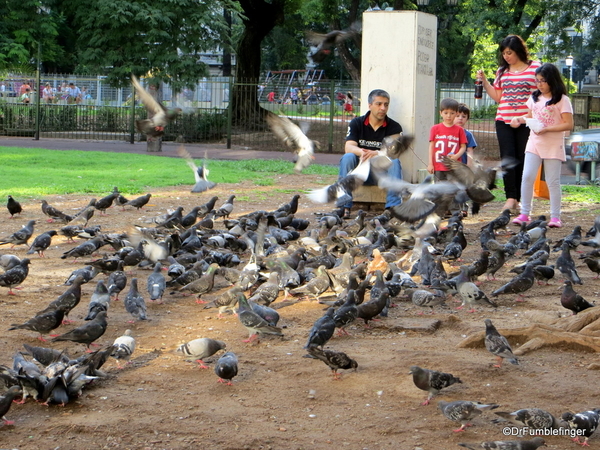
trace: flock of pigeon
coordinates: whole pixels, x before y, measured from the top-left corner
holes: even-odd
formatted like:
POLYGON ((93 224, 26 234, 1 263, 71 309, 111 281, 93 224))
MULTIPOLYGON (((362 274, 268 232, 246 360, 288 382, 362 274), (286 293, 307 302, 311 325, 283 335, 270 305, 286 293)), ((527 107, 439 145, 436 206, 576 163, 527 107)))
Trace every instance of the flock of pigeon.
MULTIPOLYGON (((348 334, 347 328, 361 318, 367 331, 371 321, 387 317, 395 301, 409 301, 424 311, 448 312, 447 300, 455 295, 463 304, 455 309, 495 308, 504 296, 517 295, 520 302, 536 282, 548 282, 557 272, 565 281, 560 303, 575 314, 594 305, 575 292, 573 285, 583 284, 570 252, 584 245, 594 249, 580 256, 592 272, 600 274, 600 218, 583 238, 581 225, 551 246, 544 216, 504 237, 511 218, 508 210, 480 228, 480 258, 450 274, 468 244, 462 213, 454 213, 444 222, 440 218, 451 204, 434 196, 457 196, 459 191, 446 185, 434 192, 428 181, 417 187, 401 182, 406 199, 403 206, 370 218, 361 210, 353 220, 343 218, 343 208, 319 214, 314 222, 296 217, 300 194, 273 210, 234 215, 234 194, 218 206, 217 195, 185 214, 182 206, 152 219, 151 227, 132 222, 127 232, 108 230, 93 224, 94 214, 104 214, 108 208, 144 208, 150 200, 151 194, 128 200, 115 188, 110 195, 94 201, 70 215, 43 201, 40 208, 49 223, 61 223, 59 228, 35 235, 36 219, 0 239, 0 245, 29 246, 27 258, 8 253, 0 254, 0 284, 10 295, 26 281, 30 271, 35 272, 58 234, 74 242, 59 258, 81 265, 66 279, 64 292, 33 316, 11 326, 10 331, 29 330, 38 333, 40 340, 63 324, 82 299, 82 284, 95 283, 83 324, 54 337, 50 341, 84 344, 88 349, 105 334, 109 318, 122 291, 129 287, 122 303, 134 322, 148 320, 146 301, 174 300, 191 293, 205 309, 218 309, 218 317, 235 312, 240 325, 250 333, 246 342, 258 343, 261 336, 285 336, 285 329, 278 325, 281 310, 302 300, 317 300, 328 308, 306 333, 305 357, 322 361, 331 369, 334 379, 340 379, 340 370, 356 370, 360 363, 331 344, 335 333, 348 334), (478 286, 480 277, 495 277, 499 270, 516 276, 490 293, 478 286), (143 288, 139 278, 126 270, 150 271, 143 288), (216 277, 231 283, 231 287, 215 293, 216 277), (519 264, 510 264, 510 259, 528 258, 519 264), (552 254, 558 255, 551 265, 552 254)), ((0 376, 7 390, 0 400, 0 418, 5 415, 14 399, 31 397, 46 404, 66 404, 97 378, 107 376, 101 369, 110 356, 116 359, 119 367, 135 353, 135 338, 129 329, 112 344, 74 359, 64 351, 24 344, 24 350, 16 349, 12 367, 0 366, 0 376)), ((564 426, 580 430, 584 445, 597 426, 600 409, 563 416, 559 420, 544 410, 528 408, 511 413, 496 413, 499 418, 533 428, 564 426)), ((429 393, 426 404, 445 387, 463 382, 454 375, 412 365, 410 369, 416 387, 429 393)), ((474 417, 499 405, 462 401, 438 403, 444 416, 462 424, 458 431, 464 431, 474 417)), ((227 348, 226 342, 204 337, 180 345, 176 352, 206 368, 204 360, 227 348)), ((487 318, 485 346, 498 360, 496 367, 502 367, 503 360, 520 365, 508 342, 487 318)), ((240 364, 235 353, 227 351, 213 365, 220 382, 231 384, 240 364)), ((481 444, 483 448, 533 449, 543 444, 543 438, 526 441, 501 441, 481 444)), ((200 192, 212 187, 188 154, 180 153, 199 176, 200 192)), ((484 204, 489 185, 475 187, 474 179, 471 194, 484 204)), ((21 213, 22 206, 10 196, 6 207, 14 219, 21 213)), ((381 183, 393 188, 397 182, 383 178, 381 183)))

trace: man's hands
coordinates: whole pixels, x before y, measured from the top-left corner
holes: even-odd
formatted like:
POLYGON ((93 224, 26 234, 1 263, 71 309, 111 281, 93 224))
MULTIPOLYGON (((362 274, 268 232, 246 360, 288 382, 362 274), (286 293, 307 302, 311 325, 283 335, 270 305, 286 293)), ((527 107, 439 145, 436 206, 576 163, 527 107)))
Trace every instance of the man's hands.
POLYGON ((366 149, 362 149, 362 154, 360 158, 361 161, 365 161, 378 155, 379 155, 379 151, 366 149))

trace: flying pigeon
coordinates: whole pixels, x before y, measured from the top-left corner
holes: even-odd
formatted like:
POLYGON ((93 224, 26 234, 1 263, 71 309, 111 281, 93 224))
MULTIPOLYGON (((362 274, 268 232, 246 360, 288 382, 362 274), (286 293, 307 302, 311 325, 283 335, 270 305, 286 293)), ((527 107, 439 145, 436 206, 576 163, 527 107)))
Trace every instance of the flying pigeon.
POLYGON ((149 118, 142 120, 136 120, 136 128, 140 133, 144 133, 149 138, 159 138, 164 135, 164 130, 168 123, 177 117, 182 110, 176 107, 173 111, 169 111, 148 92, 140 84, 136 77, 132 74, 132 82, 138 95, 142 101, 148 112, 149 118))
POLYGON ((134 351, 136 346, 136 342, 131 330, 127 329, 123 335, 115 339, 113 346, 113 350, 111 356, 116 359, 119 369, 123 368, 121 365, 120 361, 124 359, 128 363, 130 358, 134 351))
POLYGON ((231 381, 238 373, 238 360, 236 355, 232 352, 227 352, 220 357, 216 364, 214 369, 216 374, 219 378, 218 383, 224 383, 230 386, 233 385, 231 381))
POLYGON ((204 159, 201 167, 198 167, 187 150, 182 146, 177 147, 177 154, 185 160, 187 164, 193 171, 195 179, 195 184, 191 190, 192 193, 199 193, 204 192, 215 187, 216 183, 208 180, 209 171, 206 166, 207 152, 205 151, 204 159))
POLYGON ((314 159, 314 155, 315 147, 319 148, 319 143, 308 138, 305 134, 307 130, 308 125, 305 121, 301 125, 306 129, 302 129, 286 117, 281 117, 273 113, 269 113, 266 118, 267 122, 276 136, 282 140, 285 144, 293 150, 296 155, 294 170, 299 173, 311 164, 314 159))
POLYGON ((419 366, 411 366, 409 374, 413 374, 413 381, 416 387, 422 390, 429 392, 428 398, 422 403, 423 406, 428 405, 431 399, 438 394, 440 390, 456 383, 462 383, 462 381, 458 378, 449 373, 440 372, 438 371, 420 368, 419 366))
POLYGON ((335 46, 340 44, 346 40, 360 35, 361 30, 361 26, 359 22, 356 22, 348 28, 344 30, 334 30, 324 34, 309 31, 305 33, 306 37, 310 44, 317 46, 317 50, 309 56, 314 63, 318 64, 324 61, 327 56, 330 55, 335 46))
POLYGON ((478 402, 466 401, 455 401, 451 402, 439 401, 437 407, 441 410, 445 417, 451 420, 456 421, 461 423, 461 427, 452 431, 459 432, 465 431, 466 427, 471 426, 470 421, 474 418, 482 413, 482 411, 494 409, 500 406, 496 404, 482 404, 478 402))
POLYGON ((498 364, 494 365, 494 367, 500 368, 504 359, 507 359, 511 364, 518 365, 518 360, 513 353, 507 339, 498 332, 490 319, 485 319, 486 331, 484 342, 487 350, 491 353, 496 356, 498 360, 498 364))
POLYGON ((179 346, 176 350, 177 353, 187 357, 194 358, 198 363, 200 368, 204 369, 209 368, 204 364, 203 359, 212 356, 220 350, 226 348, 226 344, 222 341, 206 338, 198 338, 200 339, 195 339, 179 346))
POLYGON ((307 350, 309 354, 316 358, 321 360, 331 368, 333 375, 335 381, 340 379, 339 369, 347 370, 352 369, 356 371, 358 367, 358 363, 347 355, 346 353, 332 350, 324 350, 316 346, 310 346, 307 350))

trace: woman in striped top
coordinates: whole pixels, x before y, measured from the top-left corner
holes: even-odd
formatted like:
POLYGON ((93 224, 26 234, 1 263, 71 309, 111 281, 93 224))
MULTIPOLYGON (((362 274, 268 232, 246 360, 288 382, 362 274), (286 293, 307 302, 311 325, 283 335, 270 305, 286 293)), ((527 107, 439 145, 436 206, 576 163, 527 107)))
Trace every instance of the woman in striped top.
POLYGON ((520 36, 514 35, 509 35, 499 45, 499 67, 493 84, 489 83, 482 69, 477 72, 477 79, 483 81, 483 86, 488 95, 499 104, 496 117, 496 131, 500 149, 501 158, 514 158, 518 164, 512 168, 505 168, 504 180, 505 192, 507 200, 503 209, 518 210, 521 196, 520 188, 522 180, 524 156, 530 130, 524 124, 516 128, 511 128, 510 124, 513 118, 522 116, 528 112, 527 101, 536 87, 535 70, 541 66, 540 62, 531 60, 526 44, 520 36))

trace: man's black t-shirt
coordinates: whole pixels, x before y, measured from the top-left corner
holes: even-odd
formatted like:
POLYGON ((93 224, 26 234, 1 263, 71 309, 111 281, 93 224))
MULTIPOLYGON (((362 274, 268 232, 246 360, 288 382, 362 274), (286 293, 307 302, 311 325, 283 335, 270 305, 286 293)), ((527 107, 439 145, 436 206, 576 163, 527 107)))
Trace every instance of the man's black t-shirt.
POLYGON ((369 119, 370 111, 365 115, 354 118, 349 125, 346 140, 351 140, 357 142, 359 147, 371 150, 379 150, 383 141, 384 137, 401 133, 402 132, 402 128, 399 123, 386 116, 383 125, 381 126, 375 131, 369 123, 369 119))

